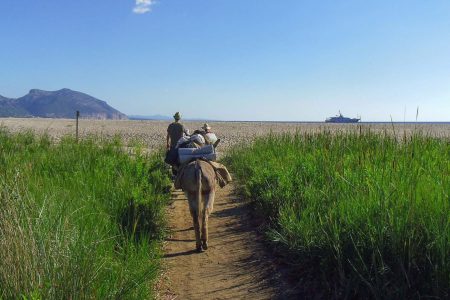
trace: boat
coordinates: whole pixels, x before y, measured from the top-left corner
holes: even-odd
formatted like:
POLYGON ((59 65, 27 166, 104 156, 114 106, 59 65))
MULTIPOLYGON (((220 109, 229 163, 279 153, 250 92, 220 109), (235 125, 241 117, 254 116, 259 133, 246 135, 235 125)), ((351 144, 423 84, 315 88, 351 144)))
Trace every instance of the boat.
POLYGON ((356 123, 360 121, 360 118, 352 118, 344 117, 339 110, 339 115, 338 115, 334 117, 330 117, 325 120, 325 122, 330 123, 356 123))

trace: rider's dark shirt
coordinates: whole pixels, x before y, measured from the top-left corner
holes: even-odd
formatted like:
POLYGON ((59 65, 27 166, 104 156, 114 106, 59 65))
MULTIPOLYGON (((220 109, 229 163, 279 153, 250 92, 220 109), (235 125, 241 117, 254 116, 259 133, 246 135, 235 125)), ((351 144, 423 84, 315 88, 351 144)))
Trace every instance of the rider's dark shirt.
POLYGON ((181 123, 177 122, 172 122, 168 127, 167 131, 170 138, 170 148, 174 148, 176 145, 179 139, 182 137, 185 130, 184 126, 181 123))

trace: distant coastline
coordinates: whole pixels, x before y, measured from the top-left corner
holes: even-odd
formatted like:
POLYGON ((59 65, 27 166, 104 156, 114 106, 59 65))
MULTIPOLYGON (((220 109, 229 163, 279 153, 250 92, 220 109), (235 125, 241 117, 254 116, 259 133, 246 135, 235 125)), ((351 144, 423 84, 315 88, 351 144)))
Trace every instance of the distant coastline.
MULTIPOLYGON (((409 121, 404 122, 396 121, 393 122, 389 121, 367 121, 355 123, 327 123, 324 121, 278 121, 256 120, 247 121, 243 120, 207 120, 213 122, 221 122, 244 123, 281 123, 304 124, 326 124, 331 126, 336 125, 347 125, 370 124, 449 124, 450 126, 450 121, 419 121, 421 122, 409 121)), ((204 121, 202 118, 197 120, 185 120, 188 121, 204 121)))
MULTIPOLYGON (((192 122, 232 122, 236 123, 240 122, 249 123, 299 123, 297 124, 303 123, 318 124, 325 123, 325 121, 313 121, 289 120, 285 121, 271 120, 223 120, 203 118, 183 118, 183 121, 192 122)), ((329 124, 392 124, 450 124, 450 120, 448 121, 361 121, 357 123, 326 123, 329 124)), ((133 120, 140 121, 138 120, 157 121, 170 121, 174 118, 167 116, 156 114, 158 115, 148 115, 150 116, 142 115, 128 115, 129 120, 133 120)))
MULTIPOLYGON (((428 124, 439 124, 450 125, 450 121, 381 121, 363 121, 356 123, 327 123, 323 121, 291 121, 258 120, 219 120, 200 118, 187 118, 182 121, 189 122, 203 122, 226 123, 270 123, 293 124, 325 124, 331 126, 347 125, 351 125, 355 126, 359 124, 428 124)), ((170 117, 157 115, 153 116, 142 116, 128 115, 128 119, 121 120, 123 121, 165 121, 169 122, 173 119, 170 117)), ((0 117, 0 120, 5 119, 33 119, 64 120, 65 118, 39 117, 29 116, 24 117, 0 117)), ((99 119, 82 117, 81 119, 91 120, 108 121, 115 121, 113 120, 103 120, 99 119)), ((69 120, 73 120, 74 118, 66 118, 69 120)))

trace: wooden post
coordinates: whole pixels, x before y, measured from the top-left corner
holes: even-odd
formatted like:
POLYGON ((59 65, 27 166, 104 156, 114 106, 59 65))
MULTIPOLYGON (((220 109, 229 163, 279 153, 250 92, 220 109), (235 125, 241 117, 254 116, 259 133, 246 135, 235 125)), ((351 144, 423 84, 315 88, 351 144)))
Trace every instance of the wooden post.
POLYGON ((78 143, 79 133, 79 119, 80 113, 77 109, 76 114, 76 140, 78 143))

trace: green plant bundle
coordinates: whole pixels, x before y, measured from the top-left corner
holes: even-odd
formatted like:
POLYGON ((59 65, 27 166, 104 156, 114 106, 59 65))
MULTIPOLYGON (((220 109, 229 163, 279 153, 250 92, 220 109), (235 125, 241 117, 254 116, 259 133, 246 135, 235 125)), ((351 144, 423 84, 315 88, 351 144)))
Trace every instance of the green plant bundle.
POLYGON ((351 133, 331 133, 271 135, 257 139, 251 146, 237 147, 226 159, 242 187, 242 193, 252 200, 257 210, 266 219, 269 226, 268 235, 288 255, 298 271, 307 269, 306 273, 297 272, 303 277, 313 276, 313 281, 320 283, 330 296, 341 298, 360 296, 369 296, 374 298, 449 297, 450 278, 450 144, 448 140, 433 138, 417 134, 399 140, 386 134, 364 131, 351 133))
POLYGON ((169 198, 170 183, 161 157, 157 154, 149 156, 138 152, 132 157, 126 153, 119 138, 104 140, 95 136, 76 142, 72 137, 66 137, 56 144, 47 136, 37 136, 31 132, 11 134, 0 127, 0 298, 53 299, 101 299, 112 298, 143 299, 152 297, 152 282, 157 277, 159 250, 159 244, 164 228, 163 217, 164 205, 169 198))

